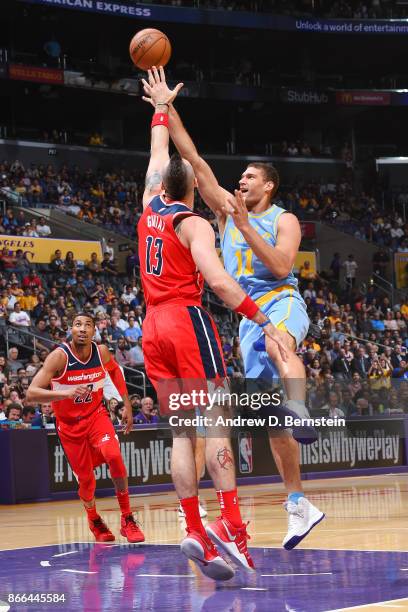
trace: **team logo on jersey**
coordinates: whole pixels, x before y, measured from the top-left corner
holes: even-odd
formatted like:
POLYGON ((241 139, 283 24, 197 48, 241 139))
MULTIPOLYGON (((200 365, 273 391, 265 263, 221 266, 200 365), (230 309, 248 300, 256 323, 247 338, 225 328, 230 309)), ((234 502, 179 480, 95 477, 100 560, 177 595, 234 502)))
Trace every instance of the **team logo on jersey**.
POLYGON ((110 440, 110 435, 108 434, 106 434, 102 437, 101 442, 106 442, 110 440))
POLYGON ((101 371, 96 371, 98 372, 84 373, 84 372, 79 375, 68 376, 67 379, 68 382, 88 381, 92 381, 103 376, 103 372, 101 371))
POLYGON ((238 440, 239 450, 239 467, 240 473, 244 474, 248 474, 252 473, 253 469, 253 463, 252 440, 252 436, 250 432, 240 432, 238 440))

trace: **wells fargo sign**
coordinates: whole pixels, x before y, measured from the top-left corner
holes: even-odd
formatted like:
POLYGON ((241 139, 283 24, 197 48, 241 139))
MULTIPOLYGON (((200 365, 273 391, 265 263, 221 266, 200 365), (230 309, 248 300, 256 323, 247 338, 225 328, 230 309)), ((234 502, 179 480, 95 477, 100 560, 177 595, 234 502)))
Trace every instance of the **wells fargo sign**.
POLYGON ((37 82, 51 84, 64 84, 64 75, 62 70, 51 68, 30 66, 15 64, 10 64, 9 69, 9 78, 15 80, 20 80, 37 82))

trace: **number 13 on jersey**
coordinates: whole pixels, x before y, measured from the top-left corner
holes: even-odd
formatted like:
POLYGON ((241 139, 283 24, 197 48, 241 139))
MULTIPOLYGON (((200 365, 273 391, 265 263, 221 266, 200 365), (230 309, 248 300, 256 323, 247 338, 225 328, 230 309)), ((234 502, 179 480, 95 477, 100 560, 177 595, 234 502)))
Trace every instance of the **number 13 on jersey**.
POLYGON ((163 240, 160 238, 149 235, 146 238, 146 273, 155 275, 160 276, 162 271, 163 263, 163 240))

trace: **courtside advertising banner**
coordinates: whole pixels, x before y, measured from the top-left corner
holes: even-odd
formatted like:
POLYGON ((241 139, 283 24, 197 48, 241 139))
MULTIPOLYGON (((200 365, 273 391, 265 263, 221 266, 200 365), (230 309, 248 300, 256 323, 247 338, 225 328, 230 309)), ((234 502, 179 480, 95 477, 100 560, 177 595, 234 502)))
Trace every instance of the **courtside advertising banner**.
POLYGON ((102 251, 100 243, 95 241, 88 241, 27 237, 8 235, 0 235, 0 250, 6 247, 10 254, 15 254, 17 250, 22 250, 27 257, 28 261, 35 263, 49 263, 54 255, 56 250, 60 250, 64 259, 67 252, 72 251, 74 255, 74 259, 78 261, 86 261, 91 259, 91 255, 95 252, 100 262, 102 258, 102 251))
MULTIPOLYGON (((387 468, 392 469, 406 464, 404 440, 404 418, 382 419, 348 419, 345 427, 319 429, 317 441, 310 445, 300 445, 301 473, 328 472, 343 470, 345 474, 359 468, 387 468)), ((129 486, 138 486, 171 484, 171 463, 172 441, 170 429, 135 429, 127 436, 119 433, 122 454, 129 476, 129 486)), ((278 472, 270 450, 268 437, 269 429, 264 426, 256 427, 248 425, 244 427, 233 427, 231 433, 237 478, 277 476, 278 472)), ((76 479, 66 459, 57 435, 51 432, 48 436, 48 453, 50 493, 76 491, 78 487, 76 479)), ((108 466, 104 464, 94 469, 97 489, 112 488, 108 466)), ((207 473, 203 480, 210 480, 207 473)))

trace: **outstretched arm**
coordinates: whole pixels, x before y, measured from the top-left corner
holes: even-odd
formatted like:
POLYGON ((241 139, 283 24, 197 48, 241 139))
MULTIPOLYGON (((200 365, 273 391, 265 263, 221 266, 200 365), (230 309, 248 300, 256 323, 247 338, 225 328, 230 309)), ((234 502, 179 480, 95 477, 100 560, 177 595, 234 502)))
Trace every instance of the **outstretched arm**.
MULTIPOLYGON (((213 172, 210 167, 204 159, 200 157, 194 144, 183 124, 175 108, 170 104, 168 111, 169 127, 170 135, 181 157, 189 161, 193 168, 197 182, 200 194, 204 201, 218 217, 218 220, 225 219, 225 213, 222 208, 232 196, 220 186, 213 172)), ((154 106, 157 98, 156 91, 158 85, 149 78, 149 83, 143 80, 144 90, 147 95, 143 99, 154 106)), ((174 101, 179 89, 175 92, 178 86, 172 92, 167 88, 168 93, 176 93, 171 97, 174 101)), ((165 77, 163 68, 160 68, 160 75, 165 84, 165 77)))
POLYGON ((284 361, 288 360, 286 350, 278 331, 254 302, 243 290, 239 285, 224 269, 217 254, 215 247, 215 236, 211 225, 205 220, 197 216, 191 216, 180 222, 180 239, 185 246, 190 249, 194 262, 208 284, 213 290, 226 304, 230 308, 236 312, 245 316, 261 326, 265 334, 276 343, 284 361))
POLYGON ((105 345, 100 345, 99 349, 102 357, 104 367, 108 373, 121 398, 124 403, 124 411, 122 417, 122 422, 124 425, 124 433, 128 434, 131 430, 133 425, 133 418, 132 409, 129 398, 125 379, 119 366, 111 354, 107 346, 105 345))
POLYGON ((143 80, 145 90, 149 90, 155 110, 152 121, 151 134, 151 149, 149 165, 146 175, 145 189, 143 196, 143 207, 146 207, 152 198, 160 193, 162 182, 162 174, 165 167, 169 160, 169 144, 168 115, 169 105, 184 84, 178 84, 174 90, 170 91, 166 85, 163 68, 156 69, 155 67, 148 71, 148 77, 149 83, 143 80))
POLYGON ((232 195, 220 186, 210 166, 199 154, 195 145, 182 122, 180 116, 172 104, 169 109, 169 126, 170 136, 181 156, 189 161, 192 166, 197 180, 199 193, 203 200, 218 217, 224 217, 225 213, 222 207, 225 205, 226 199, 232 195))

